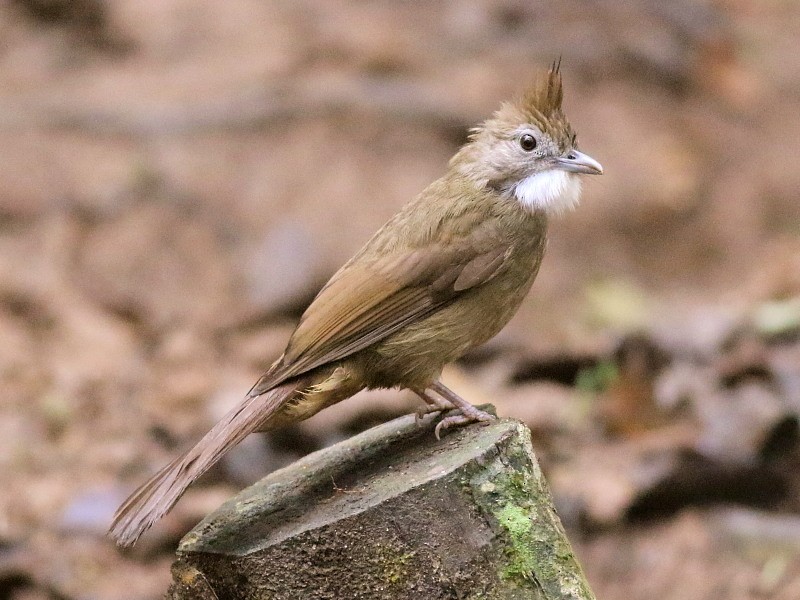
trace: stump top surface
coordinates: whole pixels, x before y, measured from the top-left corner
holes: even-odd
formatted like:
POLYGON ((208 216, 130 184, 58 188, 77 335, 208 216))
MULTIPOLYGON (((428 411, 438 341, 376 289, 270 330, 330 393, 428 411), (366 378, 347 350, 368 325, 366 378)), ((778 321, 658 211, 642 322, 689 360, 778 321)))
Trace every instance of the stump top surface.
POLYGON ((491 450, 501 439, 513 434, 519 423, 512 420, 498 420, 486 425, 475 425, 448 432, 438 441, 433 434, 434 418, 426 417, 418 426, 413 415, 407 415, 373 428, 328 448, 317 451, 280 470, 274 472, 232 498, 207 517, 182 539, 179 553, 219 553, 242 555, 274 545, 296 535, 357 514, 423 484, 446 475, 491 450))

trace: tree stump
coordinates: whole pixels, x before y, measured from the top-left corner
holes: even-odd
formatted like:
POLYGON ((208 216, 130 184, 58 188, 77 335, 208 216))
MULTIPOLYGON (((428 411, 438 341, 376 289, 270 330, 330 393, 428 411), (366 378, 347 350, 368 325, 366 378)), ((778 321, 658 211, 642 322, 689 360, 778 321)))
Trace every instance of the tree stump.
POLYGON ((519 421, 505 420, 448 431, 439 442, 432 434, 434 419, 429 416, 417 424, 412 414, 375 427, 329 448, 313 453, 239 493, 196 526, 181 542, 167 599, 267 599, 272 600, 433 599, 594 599, 569 543, 532 450, 529 430, 519 421))

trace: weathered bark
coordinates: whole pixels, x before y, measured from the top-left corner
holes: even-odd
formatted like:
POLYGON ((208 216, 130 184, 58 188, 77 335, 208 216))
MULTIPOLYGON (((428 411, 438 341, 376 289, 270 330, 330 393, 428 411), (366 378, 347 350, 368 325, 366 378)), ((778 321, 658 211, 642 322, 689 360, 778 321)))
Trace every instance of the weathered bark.
POLYGON ((315 453, 271 475, 237 495, 203 521, 181 541, 173 571, 176 580, 167 595, 172 600, 195 598, 295 600, 308 599, 594 599, 575 558, 532 450, 528 428, 508 419, 448 432, 440 442, 434 439, 430 417, 418 426, 410 415, 374 428, 330 448, 315 453))

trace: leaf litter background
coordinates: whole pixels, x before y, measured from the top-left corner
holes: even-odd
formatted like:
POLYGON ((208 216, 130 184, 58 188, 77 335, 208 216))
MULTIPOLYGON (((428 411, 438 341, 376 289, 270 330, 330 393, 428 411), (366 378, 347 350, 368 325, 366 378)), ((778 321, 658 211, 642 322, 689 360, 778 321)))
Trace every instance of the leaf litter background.
POLYGON ((6 0, 0 11, 0 599, 159 598, 167 588, 172 553, 182 533, 231 494, 278 466, 414 407, 413 397, 393 391, 364 394, 270 439, 254 436, 188 493, 173 513, 130 552, 118 552, 103 535, 115 507, 137 483, 205 431, 278 355, 296 319, 320 285, 391 213, 440 174, 470 127, 523 87, 535 70, 562 55, 567 107, 583 148, 605 164, 607 175, 587 181, 581 209, 553 224, 548 255, 531 297, 509 327, 491 343, 448 371, 445 377, 461 394, 528 422, 566 526, 598 597, 606 599, 800 598, 800 202, 800 52, 800 8, 793 2, 611 0, 415 2, 140 0, 6 0))

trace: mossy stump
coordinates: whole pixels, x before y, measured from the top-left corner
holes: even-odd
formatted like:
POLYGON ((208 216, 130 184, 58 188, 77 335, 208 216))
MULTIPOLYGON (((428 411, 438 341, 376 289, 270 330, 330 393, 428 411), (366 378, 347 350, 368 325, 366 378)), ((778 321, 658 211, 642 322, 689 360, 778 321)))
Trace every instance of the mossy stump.
POLYGON ((428 416, 418 425, 412 415, 379 426, 305 458, 268 476, 231 499, 183 537, 173 569, 174 582, 166 597, 172 600, 205 599, 290 600, 319 599, 427 599, 503 599, 594 599, 552 504, 549 491, 532 450, 529 430, 517 421, 505 420, 448 431, 439 442, 432 433, 434 421, 428 416))

